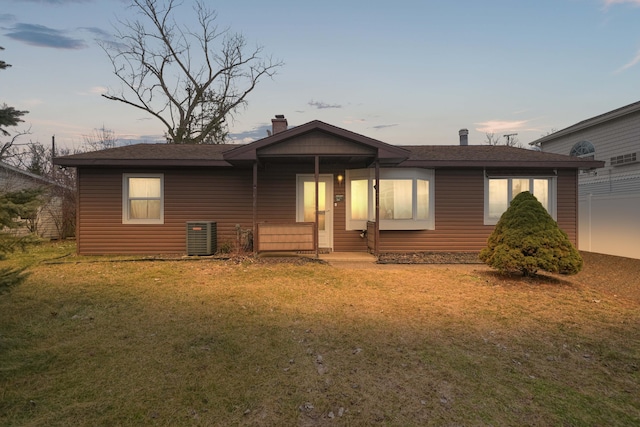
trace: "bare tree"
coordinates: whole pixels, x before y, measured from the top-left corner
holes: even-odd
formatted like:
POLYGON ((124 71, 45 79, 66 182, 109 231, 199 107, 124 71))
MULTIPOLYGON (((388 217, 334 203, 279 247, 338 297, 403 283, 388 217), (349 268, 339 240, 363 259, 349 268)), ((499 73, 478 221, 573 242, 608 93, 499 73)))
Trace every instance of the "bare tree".
POLYGON ((498 145, 504 145, 514 147, 523 148, 523 147, 519 140, 516 136, 517 134, 513 133, 504 135, 504 141, 501 136, 496 136, 495 133, 490 133, 488 132, 484 134, 486 138, 485 141, 486 144, 495 146, 498 145))
POLYGON ((102 46, 109 57, 115 74, 123 83, 123 90, 117 94, 110 93, 101 95, 108 99, 118 101, 146 112, 157 118, 166 128, 167 141, 173 143, 222 143, 227 136, 227 119, 232 118, 239 108, 247 104, 246 98, 262 77, 272 77, 283 64, 268 57, 262 58, 263 46, 248 49, 246 39, 240 34, 232 33, 227 29, 219 29, 216 24, 217 14, 200 1, 196 1, 194 9, 198 25, 191 27, 177 23, 175 17, 178 7, 183 4, 177 0, 132 0, 132 7, 140 16, 142 20, 121 20, 115 43, 103 42, 102 46))
POLYGON ((118 139, 113 130, 105 128, 104 124, 101 128, 94 129, 92 135, 83 135, 85 146, 89 149, 86 151, 94 151, 116 147, 118 143, 118 139))
POLYGON ((486 138, 485 143, 488 145, 496 146, 494 145, 500 145, 500 137, 496 137, 494 133, 490 133, 488 132, 484 134, 486 138))

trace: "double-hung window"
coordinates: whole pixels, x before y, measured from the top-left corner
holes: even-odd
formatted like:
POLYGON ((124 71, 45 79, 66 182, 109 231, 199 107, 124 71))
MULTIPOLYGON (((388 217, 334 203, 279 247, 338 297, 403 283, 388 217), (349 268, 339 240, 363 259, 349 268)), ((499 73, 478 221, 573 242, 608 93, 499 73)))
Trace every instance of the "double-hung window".
MULTIPOLYGON (((434 174, 432 170, 420 169, 380 169, 379 199, 380 225, 380 230, 421 230, 434 228, 434 174)), ((367 220, 375 220, 375 171, 371 169, 347 170, 346 190, 347 194, 346 224, 348 230, 365 230, 367 220)))
POLYGON ((545 208, 554 219, 556 219, 556 181, 555 177, 492 177, 490 176, 485 178, 485 205, 484 221, 485 225, 495 225, 506 210, 515 196, 524 191, 531 192, 545 208))
POLYGON ((123 216, 122 220, 124 224, 164 224, 164 178, 163 174, 123 174, 123 216))

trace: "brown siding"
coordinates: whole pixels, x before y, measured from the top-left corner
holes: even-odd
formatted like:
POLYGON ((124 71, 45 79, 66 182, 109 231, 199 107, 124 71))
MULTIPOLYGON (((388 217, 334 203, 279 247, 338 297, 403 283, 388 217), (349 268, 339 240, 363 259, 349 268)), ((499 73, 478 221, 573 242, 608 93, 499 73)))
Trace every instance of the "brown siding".
POLYGON ((82 254, 133 254, 186 253, 186 221, 200 220, 217 221, 218 244, 226 242, 234 243, 236 239, 235 225, 239 224, 243 227, 252 227, 252 186, 251 173, 244 170, 218 169, 210 170, 181 170, 89 169, 79 170, 78 252, 82 254), (166 221, 160 225, 140 225, 122 224, 122 176, 125 172, 130 173, 143 172, 164 173, 165 199, 164 212, 166 221))
POLYGON ((566 232, 573 244, 577 247, 578 229, 578 193, 577 180, 578 172, 575 170, 559 170, 557 182, 557 221, 560 228, 566 232))
MULTIPOLYGON (((213 221, 217 223, 218 245, 236 242, 236 223, 245 228, 252 228, 252 169, 226 168, 222 169, 158 170, 82 168, 79 172, 78 250, 82 254, 130 254, 186 253, 185 221, 213 221), (122 175, 126 172, 165 173, 165 223, 161 225, 138 225, 122 224, 122 175)), ((441 169, 435 173, 435 230, 411 231, 380 231, 379 249, 383 252, 439 251, 478 251, 484 247, 493 226, 484 226, 484 181, 482 169, 441 169)), ((267 163, 258 170, 258 222, 294 222, 296 218, 296 173, 314 174, 313 162, 301 163, 267 163)), ((577 237, 577 173, 572 170, 560 170, 558 174, 558 223, 575 244, 577 237)), ((345 200, 334 203, 334 251, 367 251, 366 239, 361 238, 359 230, 345 230, 345 200)), ((345 195, 346 182, 338 183, 337 174, 345 175, 345 166, 338 163, 321 164, 320 173, 334 175, 334 194, 345 195)))
MULTIPOLYGON (((296 174, 313 174, 315 169, 312 163, 302 164, 269 163, 258 171, 258 221, 279 222, 296 220, 296 174)), ((360 231, 346 230, 345 207, 346 199, 340 202, 334 202, 333 210, 334 232, 334 251, 361 251, 366 252, 366 242, 360 235, 360 231)), ((329 165, 321 165, 320 174, 333 174, 334 180, 334 201, 336 194, 345 195, 345 188, 346 182, 338 183, 337 178, 339 174, 345 176, 345 168, 336 163, 329 165)))
POLYGON ((483 225, 484 211, 484 181, 482 169, 470 170, 445 169, 435 171, 435 230, 411 231, 394 231, 380 230, 379 251, 384 252, 433 251, 478 251, 486 244, 486 240, 493 227, 483 225))
POLYGON ((258 169, 258 202, 257 206, 258 214, 258 221, 263 222, 296 222, 296 169, 303 173, 314 173, 314 168, 313 164, 294 167, 294 165, 268 163, 262 168, 258 169))
POLYGON ((260 155, 282 155, 286 156, 297 155, 306 155, 323 154, 335 156, 336 155, 375 155, 375 150, 371 147, 349 141, 325 132, 316 131, 310 133, 298 136, 296 139, 283 142, 269 146, 259 150, 260 155))
MULTIPOLYGON (((413 231, 380 231, 379 251, 383 252, 438 251, 480 251, 486 244, 486 240, 495 227, 484 225, 484 173, 482 169, 442 169, 435 172, 435 230, 413 231)), ((577 228, 577 172, 573 170, 559 170, 557 182, 557 217, 559 226, 568 234, 572 242, 576 244, 577 228)), ((531 175, 531 171, 510 171, 514 174, 524 176, 531 175)))

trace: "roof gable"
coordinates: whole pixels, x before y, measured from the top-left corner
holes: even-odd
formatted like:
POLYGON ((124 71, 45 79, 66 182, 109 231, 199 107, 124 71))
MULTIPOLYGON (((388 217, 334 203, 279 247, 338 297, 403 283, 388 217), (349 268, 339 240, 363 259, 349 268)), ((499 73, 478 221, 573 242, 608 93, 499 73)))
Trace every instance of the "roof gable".
POLYGON ((359 155, 370 156, 375 156, 376 152, 375 148, 367 145, 354 143, 339 137, 333 134, 318 130, 313 130, 305 134, 266 146, 256 150, 259 157, 281 157, 294 156, 317 155, 346 155, 355 156, 359 155))
POLYGON ((41 185, 54 186, 63 187, 62 185, 52 180, 25 170, 17 168, 13 166, 6 163, 0 161, 0 170, 4 171, 8 174, 18 176, 25 180, 37 183, 41 185))
POLYGON ((262 156, 272 156, 277 155, 281 157, 307 155, 322 155, 377 156, 383 162, 399 162, 409 157, 410 152, 402 147, 395 146, 319 121, 314 121, 287 130, 243 146, 238 147, 224 153, 224 159, 230 162, 246 160, 256 160, 262 156))
POLYGON ((570 134, 617 119, 629 115, 629 114, 640 113, 640 101, 639 101, 591 118, 587 119, 538 139, 529 144, 538 146, 570 134))

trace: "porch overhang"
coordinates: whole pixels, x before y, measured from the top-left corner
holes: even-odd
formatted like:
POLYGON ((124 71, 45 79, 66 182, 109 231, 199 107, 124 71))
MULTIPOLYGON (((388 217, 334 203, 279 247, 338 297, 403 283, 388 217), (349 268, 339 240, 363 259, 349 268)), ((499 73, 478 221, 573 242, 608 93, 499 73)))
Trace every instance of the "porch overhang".
POLYGON ((233 165, 259 163, 271 160, 295 160, 303 158, 313 159, 318 156, 324 159, 329 158, 345 160, 349 163, 356 162, 372 165, 377 157, 380 163, 386 165, 396 165, 409 158, 410 151, 401 147, 395 146, 318 121, 314 121, 273 135, 246 145, 238 147, 224 153, 223 159, 233 165))

